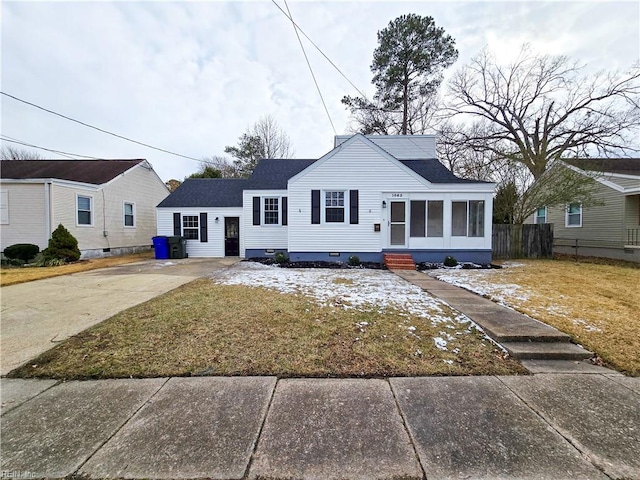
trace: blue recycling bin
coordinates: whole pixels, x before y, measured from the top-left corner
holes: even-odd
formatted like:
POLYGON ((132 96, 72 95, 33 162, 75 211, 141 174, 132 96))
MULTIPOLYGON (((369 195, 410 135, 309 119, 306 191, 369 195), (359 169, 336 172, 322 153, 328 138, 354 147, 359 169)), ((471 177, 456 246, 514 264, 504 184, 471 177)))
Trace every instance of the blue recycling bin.
POLYGON ((169 252, 169 242, 167 236, 157 236, 152 238, 153 242, 154 250, 156 259, 170 259, 169 252))

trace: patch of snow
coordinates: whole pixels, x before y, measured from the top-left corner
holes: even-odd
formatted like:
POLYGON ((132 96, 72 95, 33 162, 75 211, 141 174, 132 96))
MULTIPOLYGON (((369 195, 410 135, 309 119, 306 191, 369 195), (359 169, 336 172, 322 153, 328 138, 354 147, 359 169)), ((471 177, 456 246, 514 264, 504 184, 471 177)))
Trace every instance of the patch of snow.
POLYGON ((585 331, 590 332, 596 332, 601 333, 602 329, 599 328, 589 324, 588 322, 582 319, 577 319, 572 321, 573 324, 579 326, 583 327, 585 331))
POLYGON ((447 341, 440 337, 434 337, 433 339, 436 347, 440 350, 447 351, 448 351, 447 345, 447 341))

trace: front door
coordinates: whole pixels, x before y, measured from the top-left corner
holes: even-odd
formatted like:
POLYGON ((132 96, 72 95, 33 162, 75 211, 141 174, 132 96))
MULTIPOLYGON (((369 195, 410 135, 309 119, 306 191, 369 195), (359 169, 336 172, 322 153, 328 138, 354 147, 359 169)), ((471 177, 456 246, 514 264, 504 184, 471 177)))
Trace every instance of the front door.
POLYGON ((390 234, 389 243, 391 247, 406 247, 406 201, 390 201, 390 223, 389 236, 390 234))
POLYGON ((239 217, 225 217, 225 256, 239 256, 239 217))

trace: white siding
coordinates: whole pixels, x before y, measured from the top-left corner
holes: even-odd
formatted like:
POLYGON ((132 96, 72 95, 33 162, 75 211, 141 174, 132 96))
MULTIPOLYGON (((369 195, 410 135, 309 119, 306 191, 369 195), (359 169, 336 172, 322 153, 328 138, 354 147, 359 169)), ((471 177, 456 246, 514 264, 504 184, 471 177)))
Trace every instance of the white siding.
POLYGON ((7 213, 8 223, 0 225, 0 250, 17 243, 31 243, 39 246, 41 250, 47 247, 49 238, 46 226, 45 195, 45 183, 1 183, 0 190, 6 198, 8 206, 7 213))
POLYGON ((361 140, 357 140, 315 166, 307 173, 289 182, 289 252, 378 252, 388 247, 388 216, 391 208, 382 209, 382 200, 388 203, 392 199, 427 199, 444 201, 444 218, 445 238, 410 239, 408 248, 452 248, 491 249, 491 229, 492 185, 480 186, 476 184, 431 185, 411 172, 385 157, 361 140), (450 238, 450 200, 485 200, 485 236, 481 238, 450 238), (319 225, 311 225, 311 193, 314 190, 345 190, 345 223, 324 223, 324 217, 319 225), (359 190, 359 225, 349 225, 348 190, 359 190), (381 232, 374 232, 374 224, 381 224, 381 232), (394 194, 403 196, 394 198, 394 194))
POLYGON ((186 240, 186 246, 187 254, 191 257, 225 257, 225 246, 224 217, 240 217, 240 256, 244 258, 244 226, 242 220, 242 207, 227 207, 225 208, 157 208, 157 235, 171 236, 174 235, 173 222, 173 214, 177 212, 183 215, 198 215, 201 213, 207 213, 207 218, 208 242, 202 242, 199 240, 186 240), (217 216, 218 222, 215 221, 217 216))
POLYGON ((156 231, 156 217, 155 208, 169 193, 166 187, 153 171, 140 166, 136 166, 100 188, 84 187, 56 181, 52 186, 52 230, 62 223, 77 239, 80 249, 85 256, 88 251, 95 250, 150 246, 156 231), (76 210, 76 195, 88 196, 92 198, 92 226, 77 225, 76 210), (135 227, 124 227, 124 202, 135 203, 135 227))
MULTIPOLYGON (((412 159, 419 159, 436 158, 436 139, 435 135, 371 135, 365 137, 396 158, 401 160, 412 159)), ((335 136, 334 146, 338 146, 348 140, 352 136, 341 136, 335 136)))
MULTIPOLYGON (((245 234, 244 249, 282 249, 286 250, 288 247, 288 226, 276 225, 267 225, 253 226, 253 197, 279 197, 288 196, 287 190, 247 190, 243 192, 243 211, 242 220, 245 234)), ((280 211, 280 219, 282 219, 282 201, 279 205, 280 211)), ((288 219, 292 215, 290 202, 288 208, 289 212, 288 219)), ((263 211, 263 205, 261 200, 261 214, 263 211)))

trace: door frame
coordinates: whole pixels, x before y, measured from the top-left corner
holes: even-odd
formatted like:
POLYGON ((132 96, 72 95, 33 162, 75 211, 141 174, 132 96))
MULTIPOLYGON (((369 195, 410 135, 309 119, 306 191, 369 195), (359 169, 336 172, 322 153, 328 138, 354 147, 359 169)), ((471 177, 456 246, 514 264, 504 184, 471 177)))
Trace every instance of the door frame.
POLYGON ((240 256, 240 216, 230 216, 228 217, 224 217, 224 229, 223 233, 224 243, 224 257, 231 256, 240 256), (227 226, 228 220, 235 220, 237 223, 237 255, 229 255, 227 245, 227 226))
POLYGON ((409 216, 408 207, 409 203, 407 199, 403 198, 389 198, 387 204, 388 202, 388 220, 387 243, 389 248, 400 248, 398 249, 408 248, 408 232, 409 222, 408 220, 409 216), (404 235, 403 244, 399 245, 394 245, 391 240, 392 228, 391 228, 393 224, 404 224, 404 235), (404 222, 392 222, 392 216, 391 212, 392 210, 392 205, 395 203, 404 203, 404 222))

